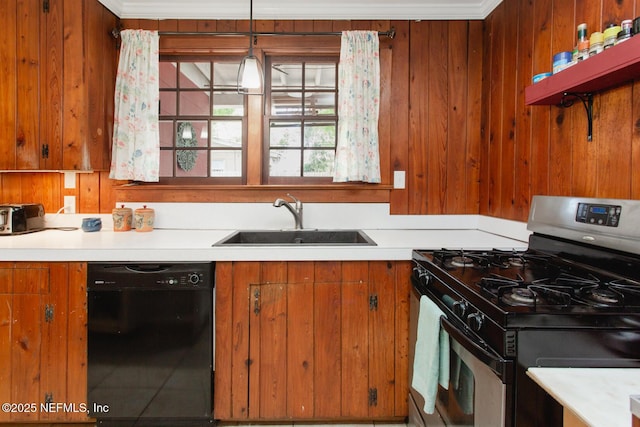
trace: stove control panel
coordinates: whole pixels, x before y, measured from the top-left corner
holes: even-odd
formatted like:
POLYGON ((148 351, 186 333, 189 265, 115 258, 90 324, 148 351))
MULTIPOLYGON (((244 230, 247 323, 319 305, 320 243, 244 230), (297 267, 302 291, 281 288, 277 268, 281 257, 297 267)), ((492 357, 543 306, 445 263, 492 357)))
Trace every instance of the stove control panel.
POLYGON ((609 205, 585 203, 579 203, 576 214, 576 221, 579 222, 594 225, 613 227, 617 227, 619 223, 622 207, 618 205, 609 205))

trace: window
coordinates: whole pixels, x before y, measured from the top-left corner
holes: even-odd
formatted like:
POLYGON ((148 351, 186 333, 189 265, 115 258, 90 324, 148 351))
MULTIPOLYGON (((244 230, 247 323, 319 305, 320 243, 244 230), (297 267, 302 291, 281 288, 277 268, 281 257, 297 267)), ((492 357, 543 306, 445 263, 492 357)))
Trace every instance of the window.
POLYGON ((206 179, 210 182, 231 183, 243 183, 245 175, 246 125, 246 112, 244 96, 236 93, 236 78, 240 60, 221 57, 192 58, 160 57, 160 178, 164 182, 206 179))
POLYGON ((270 56, 266 58, 265 91, 266 96, 263 170, 265 183, 295 183, 330 182, 333 171, 337 133, 337 87, 338 57, 286 57, 270 56))

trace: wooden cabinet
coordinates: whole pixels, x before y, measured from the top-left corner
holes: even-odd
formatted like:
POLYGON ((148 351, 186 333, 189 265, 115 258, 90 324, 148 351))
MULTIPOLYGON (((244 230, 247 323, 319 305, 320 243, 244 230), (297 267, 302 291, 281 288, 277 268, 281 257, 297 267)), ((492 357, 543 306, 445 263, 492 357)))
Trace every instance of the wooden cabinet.
POLYGON ((0 366, 0 402, 10 404, 10 411, 0 411, 0 423, 7 421, 34 421, 51 420, 78 421, 88 419, 80 405, 86 403, 86 263, 17 263, 1 262, 0 267, 0 366), (68 405, 64 407, 52 405, 48 411, 42 409, 48 402, 68 405))
POLYGON ((111 35, 111 30, 117 26, 117 18, 96 0, 4 0, 0 6, 0 24, 3 29, 0 41, 0 123, 4 123, 0 131, 0 170, 36 170, 40 169, 97 170, 108 168, 113 118, 113 99, 117 54, 116 41, 111 35))
POLYGON ((397 419, 406 417, 409 277, 410 262, 223 262, 216 265, 216 357, 214 407, 214 418, 225 420, 292 420, 397 419))

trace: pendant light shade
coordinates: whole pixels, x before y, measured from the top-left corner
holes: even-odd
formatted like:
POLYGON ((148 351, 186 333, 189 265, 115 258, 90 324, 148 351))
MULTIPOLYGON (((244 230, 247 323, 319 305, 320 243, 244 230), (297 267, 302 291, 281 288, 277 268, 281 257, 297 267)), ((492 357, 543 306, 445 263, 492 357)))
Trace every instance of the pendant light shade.
POLYGON ((250 29, 249 38, 249 46, 248 55, 243 58, 240 64, 237 77, 237 92, 241 94, 254 95, 262 95, 264 86, 264 78, 261 61, 254 55, 253 50, 254 37, 253 34, 253 0, 250 0, 250 20, 249 25, 250 29))

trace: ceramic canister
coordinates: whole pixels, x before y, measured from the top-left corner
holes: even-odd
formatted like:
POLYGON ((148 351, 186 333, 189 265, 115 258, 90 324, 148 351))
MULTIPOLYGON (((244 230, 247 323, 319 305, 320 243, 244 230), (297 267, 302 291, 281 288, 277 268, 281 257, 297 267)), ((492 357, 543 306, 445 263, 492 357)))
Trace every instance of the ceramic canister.
POLYGON ((155 213, 153 209, 145 207, 136 209, 134 215, 134 222, 136 231, 141 232, 148 232, 153 230, 154 225, 155 213))
POLYGON ((132 226, 133 212, 131 208, 126 208, 123 204, 120 208, 116 208, 112 210, 113 220, 113 227, 114 231, 118 232, 123 231, 130 231, 132 226))

